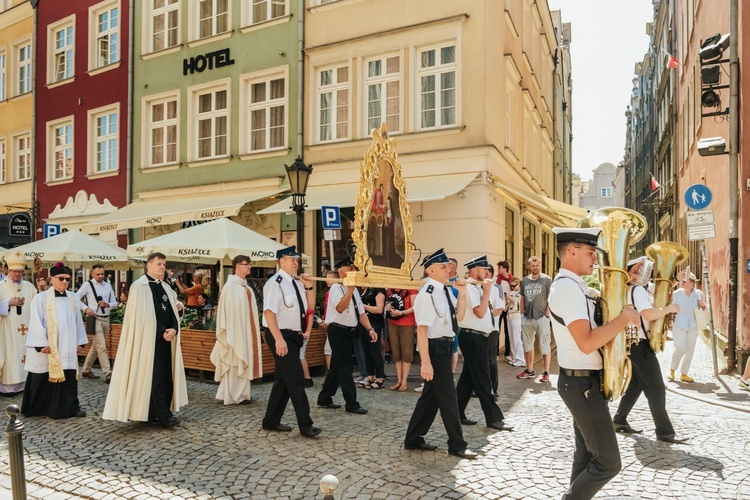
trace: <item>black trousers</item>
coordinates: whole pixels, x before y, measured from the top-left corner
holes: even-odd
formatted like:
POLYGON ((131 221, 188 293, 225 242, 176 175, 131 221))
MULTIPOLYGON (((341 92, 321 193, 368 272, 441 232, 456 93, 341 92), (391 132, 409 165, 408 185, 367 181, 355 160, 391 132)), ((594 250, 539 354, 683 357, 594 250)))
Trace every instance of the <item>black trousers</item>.
POLYGON ((367 376, 374 376, 379 379, 385 378, 384 365, 384 361, 382 353, 383 328, 374 328, 378 336, 376 342, 372 342, 369 333, 360 325, 358 332, 363 347, 366 367, 367 376))
POLYGON ((281 357, 276 354, 276 345, 275 340, 270 332, 266 332, 266 341, 270 350, 273 354, 275 362, 274 383, 269 398, 266 413, 262 421, 262 426, 267 429, 279 425, 289 400, 291 399, 296 415, 300 432, 305 433, 314 425, 310 415, 310 408, 305 389, 305 381, 299 354, 303 339, 299 332, 288 330, 281 330, 282 336, 287 344, 288 352, 285 356, 281 357))
POLYGON ((498 318, 498 328, 502 321, 504 332, 504 338, 505 342, 504 347, 504 356, 512 356, 510 342, 508 321, 507 318, 507 310, 504 310, 498 318))
POLYGON ((149 420, 157 420, 165 422, 172 417, 171 407, 173 392, 172 365, 172 344, 163 338, 164 332, 157 331, 156 337, 149 410, 149 420))
POLYGON ((456 452, 462 452, 466 450, 467 444, 463 437, 458 408, 456 389, 454 384, 451 364, 452 352, 452 341, 429 339, 428 348, 430 359, 433 369, 433 380, 425 382, 421 395, 417 402, 409 423, 405 439, 405 446, 417 446, 425 442, 424 437, 429 430, 439 410, 445 428, 448 435, 448 450, 456 452))
POLYGON ((614 417, 614 422, 620 424, 626 424, 630 412, 641 394, 645 394, 656 429, 656 436, 670 435, 675 433, 674 429, 666 409, 665 385, 658 360, 647 341, 643 340, 636 344, 631 346, 630 358, 632 366, 632 376, 628 387, 620 402, 618 409, 614 417))
POLYGON ((464 359, 463 369, 456 387, 460 419, 466 419, 465 410, 474 391, 479 399, 487 423, 496 423, 504 420, 504 415, 494 400, 491 387, 489 364, 489 338, 462 330, 459 334, 459 346, 462 352, 464 359))
POLYGON ((500 333, 497 329, 490 333, 489 340, 489 373, 493 394, 498 395, 498 354, 500 333))
POLYGON ((356 386, 352 377, 353 367, 353 340, 357 332, 356 328, 348 328, 339 326, 335 324, 329 324, 327 330, 328 338, 332 351, 330 367, 326 375, 317 403, 321 405, 333 403, 333 398, 339 387, 345 400, 345 407, 347 411, 352 411, 360 407, 357 398, 356 386))
POLYGON ((560 374, 558 380, 558 392, 573 417, 575 445, 570 487, 562 498, 570 500, 585 500, 593 498, 595 494, 621 470, 621 462, 618 444, 608 407, 608 401, 600 390, 600 375, 585 377, 571 377, 560 374))
POLYGON ((21 409, 21 413, 26 416, 46 416, 53 419, 74 417, 81 409, 77 393, 76 369, 63 369, 65 378, 64 382, 57 383, 49 382, 49 373, 28 373, 23 394, 21 409))

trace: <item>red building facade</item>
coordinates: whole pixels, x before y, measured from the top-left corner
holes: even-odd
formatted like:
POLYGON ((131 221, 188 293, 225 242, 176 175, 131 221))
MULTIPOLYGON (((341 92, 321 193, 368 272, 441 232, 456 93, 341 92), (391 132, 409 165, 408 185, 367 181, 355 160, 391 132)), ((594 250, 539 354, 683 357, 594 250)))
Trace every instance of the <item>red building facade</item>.
POLYGON ((42 1, 37 5, 36 110, 35 137, 36 195, 42 221, 72 230, 127 203, 128 156, 129 26, 128 2, 121 0, 78 0, 74 2, 42 1))

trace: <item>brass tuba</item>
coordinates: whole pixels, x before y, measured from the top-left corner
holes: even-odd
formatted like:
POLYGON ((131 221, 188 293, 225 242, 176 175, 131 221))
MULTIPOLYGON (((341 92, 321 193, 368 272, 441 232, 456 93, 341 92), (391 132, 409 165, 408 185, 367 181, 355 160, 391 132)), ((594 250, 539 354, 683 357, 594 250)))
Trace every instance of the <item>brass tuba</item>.
MULTIPOLYGON (((602 229, 598 238, 598 245, 603 251, 599 256, 603 321, 606 323, 619 315, 627 304, 628 275, 626 271, 630 246, 641 240, 646 234, 648 225, 644 217, 635 211, 624 208, 610 207, 595 210, 584 216, 578 223, 580 228, 598 227, 602 229)), ((610 401, 618 399, 625 391, 630 381, 632 372, 629 357, 629 347, 628 330, 625 329, 601 349, 603 361, 603 393, 610 401)))
MULTIPOLYGON (((677 265, 689 258, 689 251, 682 245, 666 241, 651 244, 646 250, 646 256, 654 262, 654 297, 653 304, 655 308, 668 306, 671 302, 673 289, 672 277, 677 265)), ((667 337, 667 331, 671 325, 667 315, 652 322, 650 326, 649 343, 654 352, 661 352, 667 337)))

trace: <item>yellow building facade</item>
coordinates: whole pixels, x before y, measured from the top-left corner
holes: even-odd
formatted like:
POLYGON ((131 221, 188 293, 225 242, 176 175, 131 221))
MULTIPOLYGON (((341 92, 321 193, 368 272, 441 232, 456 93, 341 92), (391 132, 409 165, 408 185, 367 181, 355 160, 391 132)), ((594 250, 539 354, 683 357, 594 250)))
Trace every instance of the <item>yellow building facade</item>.
MULTIPOLYGON (((341 0, 335 1, 307 0, 305 22, 305 81, 304 160, 315 166, 307 196, 308 210, 316 210, 322 205, 353 206, 362 155, 369 145, 371 131, 385 121, 396 144, 407 183, 414 242, 424 255, 442 246, 461 263, 476 255, 487 253, 492 261, 509 260, 513 274, 524 274, 523 262, 533 254, 543 258, 543 272, 552 273, 555 260, 551 227, 574 224, 584 211, 553 199, 562 189, 561 168, 555 158, 559 142, 553 120, 555 99, 562 100, 561 77, 555 78, 556 54, 562 35, 556 32, 546 3, 526 0, 475 0, 467 3, 444 0, 381 1, 341 0)), ((268 213, 288 211, 288 200, 264 210, 268 213)), ((317 243, 314 251, 325 253, 325 244, 317 243)), ((319 213, 308 214, 308 226, 319 213)))

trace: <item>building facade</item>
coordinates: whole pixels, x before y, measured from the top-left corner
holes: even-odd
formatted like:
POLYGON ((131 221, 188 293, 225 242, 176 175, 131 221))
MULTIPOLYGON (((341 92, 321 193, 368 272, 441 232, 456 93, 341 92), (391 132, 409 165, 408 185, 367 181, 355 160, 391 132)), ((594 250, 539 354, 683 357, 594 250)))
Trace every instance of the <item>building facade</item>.
MULTIPOLYGON (((540 255, 549 273, 554 260, 551 227, 576 222, 582 211, 552 198, 563 190, 562 159, 557 166, 555 141, 564 141, 554 130, 555 108, 561 109, 565 92, 555 92, 555 57, 563 35, 557 32, 546 4, 524 0, 459 2, 441 1, 326 2, 311 0, 306 1, 304 160, 315 165, 306 201, 318 224, 320 206, 329 203, 351 208, 356 200, 359 164, 370 141, 371 130, 385 123, 398 145, 398 152, 408 186, 414 243, 424 254, 442 246, 460 262, 486 252, 492 260, 508 259, 515 274, 525 273, 523 262, 531 255, 540 255), (385 12, 400 12, 398 17, 381 15, 385 12), (368 23, 352 23, 351 19, 368 19, 368 23)), ((330 259, 326 243, 316 238, 314 253, 320 263, 330 259)), ((287 199, 260 212, 268 214, 289 212, 287 199)), ((334 249, 334 259, 344 250, 344 242, 334 249)), ((345 242, 352 220, 341 236, 345 242)), ((343 218, 354 217, 350 209, 346 209, 343 218)), ((561 74, 570 75, 569 65, 561 74)))
MULTIPOLYGON (((33 226, 38 214, 33 205, 33 165, 34 151, 33 146, 34 82, 33 55, 36 47, 33 39, 34 27, 34 12, 28 0, 0 0, 0 246, 9 247, 27 243, 32 238, 33 226), (28 230, 20 230, 21 235, 11 235, 11 219, 15 221, 26 221, 28 230)), ((13 224, 19 229, 21 225, 13 224)))
POLYGON ((611 163, 603 163, 593 170, 592 180, 588 183, 587 190, 581 195, 581 207, 588 210, 593 210, 605 207, 618 206, 616 201, 614 181, 617 175, 617 168, 611 163))

